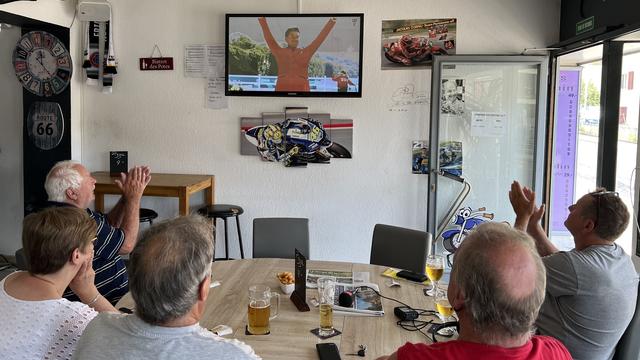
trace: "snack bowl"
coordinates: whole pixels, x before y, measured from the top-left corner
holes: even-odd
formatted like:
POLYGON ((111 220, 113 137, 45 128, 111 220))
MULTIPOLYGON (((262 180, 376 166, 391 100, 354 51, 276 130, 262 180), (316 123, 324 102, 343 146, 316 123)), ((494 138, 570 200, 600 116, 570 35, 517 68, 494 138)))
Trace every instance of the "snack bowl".
POLYGON ((278 278, 282 292, 287 295, 292 293, 295 287, 295 282, 294 278, 293 273, 289 272, 281 272, 275 275, 278 278))
POLYGON ((280 283, 280 287, 282 292, 287 295, 291 294, 294 291, 295 287, 295 283, 286 284, 280 283))

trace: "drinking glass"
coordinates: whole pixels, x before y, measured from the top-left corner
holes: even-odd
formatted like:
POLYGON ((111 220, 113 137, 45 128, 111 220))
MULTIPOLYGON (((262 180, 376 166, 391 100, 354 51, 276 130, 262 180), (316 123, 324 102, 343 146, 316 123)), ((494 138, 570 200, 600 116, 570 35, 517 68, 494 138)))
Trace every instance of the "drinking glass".
POLYGON ((272 292, 269 287, 261 285, 254 285, 249 287, 248 321, 247 331, 254 335, 264 335, 270 333, 270 327, 269 322, 275 318, 278 314, 280 301, 279 294, 272 292), (271 300, 274 296, 277 299, 276 304, 276 310, 272 315, 271 308, 271 300))
POLYGON ((432 289, 426 292, 430 296, 436 296, 438 289, 438 281, 442 278, 444 271, 444 257, 436 254, 432 254, 427 257, 426 266, 426 274, 432 284, 432 289))
POLYGON ((333 307, 335 295, 335 277, 320 277, 317 281, 317 286, 319 298, 319 305, 320 321, 319 336, 328 336, 334 334, 333 321, 333 307))
MULTIPOLYGON (((435 297, 435 305, 438 316, 441 319, 443 323, 450 321, 454 321, 456 319, 453 317, 454 311, 448 299, 447 292, 446 290, 440 290, 435 297)), ((454 334, 454 330, 449 327, 438 330, 439 335, 450 336, 454 334)))

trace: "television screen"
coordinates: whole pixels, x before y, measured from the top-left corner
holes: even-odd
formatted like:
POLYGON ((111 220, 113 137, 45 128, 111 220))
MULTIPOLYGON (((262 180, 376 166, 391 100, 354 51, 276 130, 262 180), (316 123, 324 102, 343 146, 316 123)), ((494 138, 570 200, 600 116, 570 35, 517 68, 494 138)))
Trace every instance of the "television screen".
POLYGON ((292 15, 226 14, 226 96, 297 96, 320 97, 361 97, 362 75, 362 56, 363 14, 314 14, 292 15))

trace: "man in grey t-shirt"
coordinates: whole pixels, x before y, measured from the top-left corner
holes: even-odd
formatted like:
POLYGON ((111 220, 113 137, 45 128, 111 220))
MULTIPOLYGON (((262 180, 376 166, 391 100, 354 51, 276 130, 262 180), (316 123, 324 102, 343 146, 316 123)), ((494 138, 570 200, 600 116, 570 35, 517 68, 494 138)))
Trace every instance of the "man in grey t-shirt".
POLYGON ((249 346, 237 340, 224 339, 211 333, 199 325, 210 287, 210 267, 213 256, 213 235, 211 223, 203 217, 192 215, 156 224, 145 232, 131 254, 129 268, 131 294, 136 304, 135 315, 107 314, 96 317, 86 328, 77 346, 73 359, 219 359, 242 360, 260 359, 249 346))
POLYGON ((516 214, 515 227, 526 231, 535 239, 538 252, 542 256, 547 272, 547 286, 545 299, 536 322, 540 334, 553 336, 563 342, 575 359, 612 359, 616 346, 634 314, 638 291, 638 276, 631 259, 614 241, 623 233, 629 223, 629 214, 624 204, 616 193, 601 189, 585 195, 569 208, 569 214, 564 223, 574 238, 575 248, 567 252, 560 252, 549 240, 539 222, 545 211, 544 204, 539 207, 535 206, 535 194, 528 188, 522 188, 518 182, 513 182, 509 197, 516 214))

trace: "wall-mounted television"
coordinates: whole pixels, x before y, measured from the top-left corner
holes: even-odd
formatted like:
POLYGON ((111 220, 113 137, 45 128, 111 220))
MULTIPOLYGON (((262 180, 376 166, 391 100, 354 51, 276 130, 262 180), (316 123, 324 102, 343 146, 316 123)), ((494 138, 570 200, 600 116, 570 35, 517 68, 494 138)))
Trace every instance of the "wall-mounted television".
POLYGON ((362 83, 363 14, 226 14, 226 68, 225 75, 227 96, 289 96, 312 97, 361 97, 362 83))

